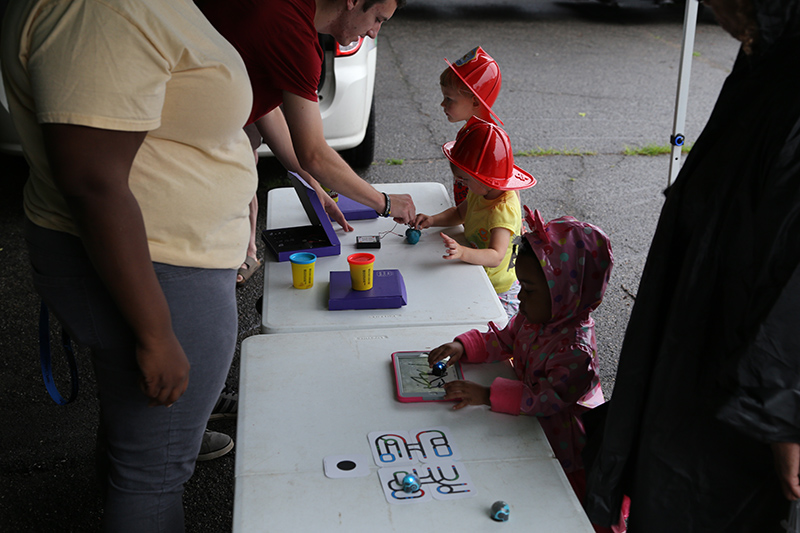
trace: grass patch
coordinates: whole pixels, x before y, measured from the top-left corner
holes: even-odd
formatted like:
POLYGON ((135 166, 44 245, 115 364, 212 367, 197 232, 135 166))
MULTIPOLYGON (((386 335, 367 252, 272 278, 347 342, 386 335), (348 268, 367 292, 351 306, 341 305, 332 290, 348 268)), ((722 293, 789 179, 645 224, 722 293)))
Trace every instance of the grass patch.
POLYGON ((515 156, 526 157, 564 156, 576 156, 597 155, 597 153, 593 151, 582 150, 578 149, 565 149, 561 150, 552 148, 544 149, 540 147, 535 148, 537 149, 518 151, 514 153, 515 156))
MULTIPOLYGON (((672 150, 671 145, 657 145, 652 143, 641 147, 634 147, 624 146, 623 155, 659 156, 660 155, 671 154, 672 150)), ((681 148, 681 153, 688 153, 691 149, 691 144, 684 144, 681 148)))
POLYGON ((389 165, 401 165, 404 163, 404 159, 400 159, 390 158, 386 160, 386 164, 389 165))

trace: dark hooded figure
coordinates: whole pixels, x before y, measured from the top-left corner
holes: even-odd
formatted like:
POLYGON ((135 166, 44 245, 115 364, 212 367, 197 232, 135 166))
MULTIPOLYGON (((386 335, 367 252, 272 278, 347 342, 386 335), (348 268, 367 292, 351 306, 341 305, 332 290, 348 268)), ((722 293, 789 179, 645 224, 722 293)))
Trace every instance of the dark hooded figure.
POLYGON ((707 125, 666 197, 624 341, 602 443, 589 475, 586 508, 591 521, 608 526, 618 516, 623 494, 631 497, 629 528, 630 533, 783 532, 791 500, 799 498, 800 440, 800 0, 712 0, 708 3, 722 26, 743 44, 707 125))

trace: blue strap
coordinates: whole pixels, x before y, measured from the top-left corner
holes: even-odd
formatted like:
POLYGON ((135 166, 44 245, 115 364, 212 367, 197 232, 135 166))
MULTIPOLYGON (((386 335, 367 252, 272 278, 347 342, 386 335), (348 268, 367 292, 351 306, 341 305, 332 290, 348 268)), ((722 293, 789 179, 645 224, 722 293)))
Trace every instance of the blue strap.
POLYGON ((50 395, 55 402, 60 405, 65 405, 71 402, 77 397, 78 389, 78 372, 70 337, 62 327, 62 343, 70 370, 71 376, 71 392, 69 398, 64 400, 57 388, 52 373, 50 343, 49 320, 49 313, 46 304, 42 300, 40 311, 39 330, 40 360, 43 379, 46 387, 50 395))

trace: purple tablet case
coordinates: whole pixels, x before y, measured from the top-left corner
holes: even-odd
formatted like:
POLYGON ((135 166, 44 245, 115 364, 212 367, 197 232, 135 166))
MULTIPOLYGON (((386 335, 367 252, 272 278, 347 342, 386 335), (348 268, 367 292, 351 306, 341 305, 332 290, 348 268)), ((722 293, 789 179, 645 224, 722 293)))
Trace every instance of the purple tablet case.
POLYGON ((366 291, 354 291, 351 287, 350 271, 330 271, 330 280, 329 310, 378 309, 398 308, 407 304, 407 295, 403 278, 399 270, 392 269, 388 270, 377 270, 373 272, 373 288, 366 291))
POLYGON ((339 208, 344 215, 346 220, 359 220, 377 218, 379 214, 374 210, 360 203, 339 194, 337 203, 339 208))
POLYGON ((262 230, 262 239, 268 248, 276 258, 280 262, 289 260, 289 256, 296 252, 310 252, 320 257, 337 255, 341 253, 341 245, 332 224, 315 191, 295 173, 289 171, 289 177, 308 217, 311 225, 299 227, 268 229, 262 230))

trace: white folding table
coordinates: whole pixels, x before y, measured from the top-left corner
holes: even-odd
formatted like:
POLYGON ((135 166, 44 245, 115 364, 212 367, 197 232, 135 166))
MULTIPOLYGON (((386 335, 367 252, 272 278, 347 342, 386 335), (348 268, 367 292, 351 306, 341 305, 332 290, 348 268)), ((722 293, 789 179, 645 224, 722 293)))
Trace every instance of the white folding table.
MULTIPOLYGON (((442 231, 463 241, 463 227, 424 229, 418 244, 408 244, 404 236, 407 227, 387 219, 352 220, 353 232, 346 233, 337 226, 337 234, 341 242, 341 256, 318 257, 315 268, 315 284, 311 289, 299 290, 292 287, 290 262, 278 262, 270 256, 265 263, 262 329, 263 333, 286 333, 312 331, 334 331, 355 328, 377 328, 447 324, 485 324, 493 320, 501 327, 508 320, 483 267, 443 259, 444 247, 438 232, 442 231), (347 256, 358 251, 373 253, 376 257, 375 270, 396 269, 403 275, 409 304, 396 309, 350 310, 329 311, 328 306, 330 271, 348 271, 347 256), (355 245, 356 235, 383 235, 380 249, 358 250, 355 245)), ((267 229, 308 225, 308 220, 293 188, 280 188, 269 191, 267 206, 267 229)), ((450 206, 451 202, 443 185, 438 183, 402 183, 377 185, 376 189, 390 193, 410 193, 419 213, 436 214, 450 206)))
MULTIPOLYGON (((233 528, 235 532, 340 531, 350 533, 367 532, 518 531, 546 533, 592 532, 590 525, 535 418, 495 413, 486 406, 471 406, 453 412, 451 403, 400 403, 395 399, 391 352, 432 349, 471 327, 450 325, 410 328, 392 328, 252 336, 243 342, 237 439, 236 478, 233 528), (325 476, 323 464, 324 457, 346 454, 371 454, 367 435, 374 431, 426 429, 447 426, 476 491, 473 497, 448 501, 435 500, 405 505, 389 504, 383 492, 374 463, 366 477, 334 480, 325 476), (510 520, 501 524, 490 519, 488 510, 496 500, 505 500, 511 507, 510 520)), ((505 363, 464 366, 465 378, 488 385, 496 375, 514 376, 510 366, 505 363)))

